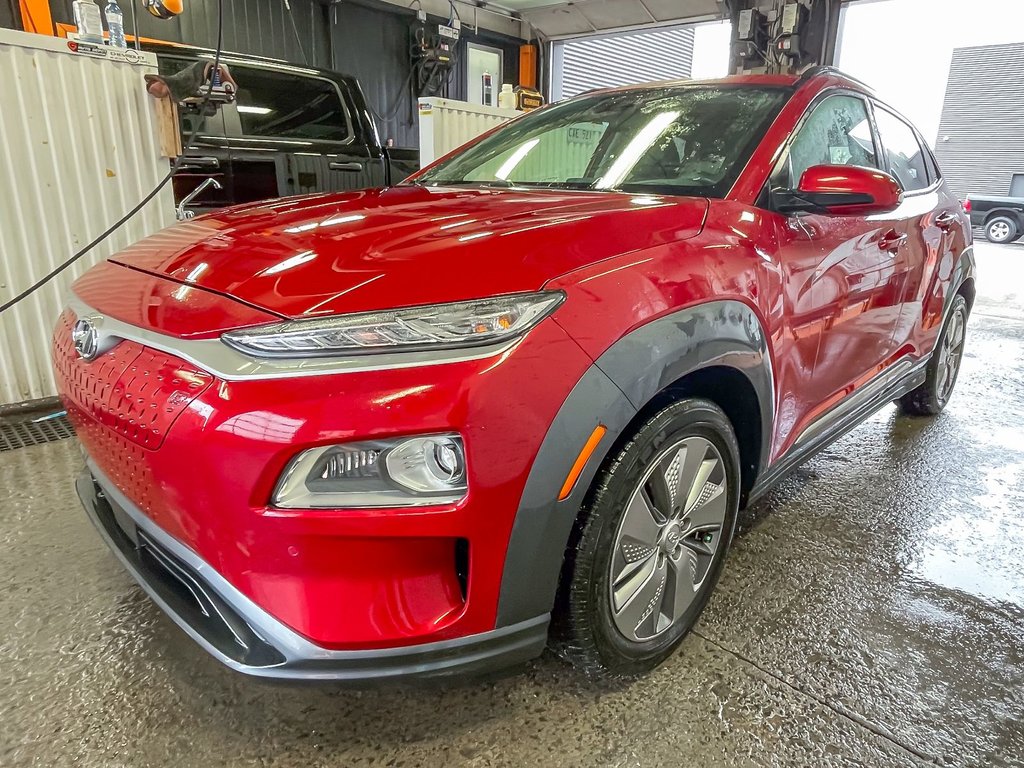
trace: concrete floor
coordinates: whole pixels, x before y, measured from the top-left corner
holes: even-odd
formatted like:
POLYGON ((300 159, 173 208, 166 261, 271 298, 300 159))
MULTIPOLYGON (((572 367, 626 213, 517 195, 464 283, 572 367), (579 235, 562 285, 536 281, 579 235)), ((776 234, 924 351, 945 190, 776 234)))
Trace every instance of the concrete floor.
POLYGON ((1024 760, 1024 424, 1024 247, 979 245, 982 296, 971 321, 964 369, 950 409, 934 421, 898 418, 891 406, 800 470, 764 501, 745 513, 721 584, 697 630, 661 669, 630 686, 603 689, 584 683, 563 663, 546 656, 510 677, 452 687, 354 691, 264 684, 231 673, 206 656, 154 607, 107 552, 79 508, 70 481, 83 463, 72 440, 0 454, 0 766, 409 766, 916 765, 1021 765, 1024 760))

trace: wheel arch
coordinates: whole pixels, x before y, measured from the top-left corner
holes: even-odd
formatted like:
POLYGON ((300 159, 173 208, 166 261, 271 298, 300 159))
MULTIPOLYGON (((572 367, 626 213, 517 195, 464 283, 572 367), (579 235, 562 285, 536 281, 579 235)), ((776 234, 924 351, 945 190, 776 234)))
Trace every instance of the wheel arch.
POLYGON ((639 424, 670 401, 689 396, 706 398, 720 406, 733 425, 741 446, 742 493, 749 491, 767 461, 775 399, 774 382, 767 336, 756 312, 744 302, 724 299, 694 306, 657 319, 627 334, 599 357, 566 398, 534 459, 515 519, 506 554, 497 610, 497 626, 505 626, 552 611, 569 540, 586 496, 600 468, 639 424), (560 489, 585 444, 598 427, 606 429, 566 499, 558 499, 560 489))
POLYGON ((956 259, 950 282, 954 288, 947 295, 943 308, 943 321, 955 295, 963 295, 968 305, 968 311, 972 310, 976 294, 975 282, 976 276, 976 260, 973 245, 969 245, 959 255, 956 259))
POLYGON ((685 398, 701 398, 711 401, 723 411, 733 428, 740 450, 741 501, 745 499, 759 474, 764 451, 764 425, 761 420, 760 404, 756 388, 749 378, 737 368, 721 365, 711 365, 691 371, 659 392, 637 414, 623 433, 623 437, 633 432, 656 413, 671 404, 685 398))
POLYGON ((1018 228, 1018 234, 1024 229, 1024 213, 1015 209, 1009 208, 997 208, 987 211, 983 222, 983 226, 987 226, 992 219, 1002 217, 1009 218, 1015 222, 1018 228))

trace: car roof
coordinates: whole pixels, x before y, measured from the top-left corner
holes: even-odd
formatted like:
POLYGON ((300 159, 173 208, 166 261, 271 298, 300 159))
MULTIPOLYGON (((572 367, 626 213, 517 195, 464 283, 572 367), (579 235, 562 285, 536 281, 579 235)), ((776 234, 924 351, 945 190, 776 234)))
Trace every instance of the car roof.
POLYGON ((625 92, 655 87, 732 86, 751 86, 795 88, 814 85, 820 88, 830 85, 841 85, 874 96, 872 89, 862 82, 834 67, 822 66, 815 66, 799 74, 746 74, 707 79, 676 79, 628 85, 594 91, 589 93, 600 92, 604 93, 625 92))
MULTIPOLYGON (((221 60, 230 67, 234 63, 245 64, 292 71, 301 74, 313 75, 330 79, 341 80, 351 83, 356 81, 353 77, 334 70, 296 64, 280 59, 233 52, 224 50, 221 54, 221 60)), ((142 41, 141 47, 160 56, 174 56, 196 58, 213 58, 216 54, 216 50, 201 47, 169 42, 150 42, 142 41)))

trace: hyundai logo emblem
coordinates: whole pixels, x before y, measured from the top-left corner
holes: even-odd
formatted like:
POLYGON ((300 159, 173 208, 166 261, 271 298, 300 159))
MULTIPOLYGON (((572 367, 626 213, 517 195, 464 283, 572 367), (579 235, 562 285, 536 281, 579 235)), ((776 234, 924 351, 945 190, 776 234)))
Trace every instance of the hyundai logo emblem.
POLYGON ((87 362, 92 360, 99 354, 99 333, 93 322, 86 318, 82 318, 77 321, 72 330, 71 336, 73 344, 78 355, 87 362))

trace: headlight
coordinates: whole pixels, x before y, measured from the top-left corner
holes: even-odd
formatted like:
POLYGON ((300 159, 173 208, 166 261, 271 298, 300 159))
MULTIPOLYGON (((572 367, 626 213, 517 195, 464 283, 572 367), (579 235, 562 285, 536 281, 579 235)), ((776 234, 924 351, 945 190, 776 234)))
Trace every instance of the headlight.
POLYGON ((463 441, 457 434, 438 434, 379 441, 369 441, 320 447, 304 451, 290 462, 275 490, 272 502, 274 506, 285 508, 344 508, 410 506, 451 503, 460 500, 467 492, 465 453, 463 441))
POLYGON ((522 294, 512 294, 481 300, 405 308, 397 310, 354 314, 321 319, 293 321, 230 332, 221 336, 224 342, 251 355, 267 357, 295 357, 328 356, 476 346, 514 339, 524 334, 557 308, 566 297, 561 291, 522 294))

